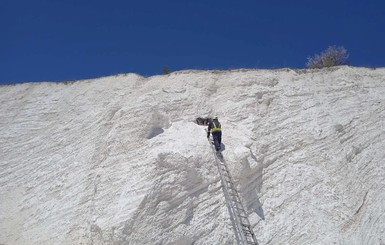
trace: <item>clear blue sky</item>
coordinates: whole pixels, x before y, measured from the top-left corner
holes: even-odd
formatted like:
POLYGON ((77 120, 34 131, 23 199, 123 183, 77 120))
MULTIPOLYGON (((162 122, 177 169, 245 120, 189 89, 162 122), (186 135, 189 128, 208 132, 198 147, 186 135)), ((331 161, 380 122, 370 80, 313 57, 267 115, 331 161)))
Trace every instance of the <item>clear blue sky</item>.
POLYGON ((270 68, 290 67, 297 68, 304 68, 308 57, 321 52, 331 45, 344 46, 349 52, 351 66, 385 66, 385 0, 329 0, 317 1, 301 0, 297 1, 279 0, 274 1, 242 0, 237 1, 221 0, 135 0, 107 1, 95 0, 91 1, 71 0, 0 0, 0 83, 36 81, 62 81, 83 79, 132 72, 147 76, 162 73, 163 66, 168 66, 172 71, 186 69, 270 68))

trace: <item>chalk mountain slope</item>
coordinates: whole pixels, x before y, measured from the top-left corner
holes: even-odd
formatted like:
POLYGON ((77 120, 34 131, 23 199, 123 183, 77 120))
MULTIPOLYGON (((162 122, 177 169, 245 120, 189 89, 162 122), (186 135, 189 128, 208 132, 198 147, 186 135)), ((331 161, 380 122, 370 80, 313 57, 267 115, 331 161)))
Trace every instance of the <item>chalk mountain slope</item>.
POLYGON ((70 83, 28 83, 0 87, 0 244, 236 244, 218 173, 203 127, 194 122, 197 116, 219 116, 223 129, 224 156, 260 244, 385 244, 385 69, 354 68, 345 66, 320 70, 289 70, 180 71, 168 75, 145 78, 134 74, 128 74, 70 83))

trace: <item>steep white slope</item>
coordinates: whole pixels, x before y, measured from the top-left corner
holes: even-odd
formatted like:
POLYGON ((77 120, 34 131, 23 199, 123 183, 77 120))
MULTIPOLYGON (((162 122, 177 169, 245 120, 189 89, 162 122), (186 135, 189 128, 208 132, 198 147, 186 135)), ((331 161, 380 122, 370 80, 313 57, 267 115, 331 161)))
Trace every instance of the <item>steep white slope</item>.
POLYGON ((385 151, 385 96, 385 70, 343 67, 323 70, 288 70, 184 71, 169 75, 145 78, 131 74, 66 84, 42 83, 0 87, 0 244, 235 244, 234 237, 212 152, 208 146, 203 127, 195 124, 194 119, 199 116, 218 115, 223 127, 224 156, 240 191, 256 235, 261 244, 385 244, 385 151))

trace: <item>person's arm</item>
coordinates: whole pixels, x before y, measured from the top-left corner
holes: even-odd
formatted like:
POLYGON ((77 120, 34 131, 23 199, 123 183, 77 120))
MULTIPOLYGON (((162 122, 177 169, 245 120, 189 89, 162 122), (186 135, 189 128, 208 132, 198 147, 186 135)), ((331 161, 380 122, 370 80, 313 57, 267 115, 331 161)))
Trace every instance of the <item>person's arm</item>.
POLYGON ((210 135, 210 133, 212 126, 211 121, 208 125, 207 136, 208 139, 210 135))

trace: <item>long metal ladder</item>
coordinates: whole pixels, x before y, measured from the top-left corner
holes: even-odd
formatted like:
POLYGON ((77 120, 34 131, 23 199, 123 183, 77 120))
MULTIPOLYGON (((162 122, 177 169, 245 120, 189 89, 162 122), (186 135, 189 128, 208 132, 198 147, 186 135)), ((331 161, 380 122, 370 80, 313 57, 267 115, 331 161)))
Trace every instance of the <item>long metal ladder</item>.
POLYGON ((238 192, 235 187, 225 161, 221 153, 217 154, 209 138, 209 143, 213 152, 215 156, 215 160, 220 174, 222 185, 225 197, 226 203, 230 216, 234 230, 236 239, 239 245, 244 245, 249 244, 258 245, 258 243, 249 221, 246 213, 240 199, 238 192))

